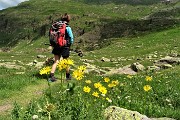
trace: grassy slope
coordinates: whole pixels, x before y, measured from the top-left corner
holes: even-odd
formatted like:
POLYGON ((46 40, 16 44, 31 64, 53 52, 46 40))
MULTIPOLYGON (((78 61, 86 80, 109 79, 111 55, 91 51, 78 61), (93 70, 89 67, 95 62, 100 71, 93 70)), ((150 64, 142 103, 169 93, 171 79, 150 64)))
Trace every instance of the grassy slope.
POLYGON ((174 5, 168 5, 157 3, 159 4, 151 4, 147 6, 145 5, 138 5, 132 6, 130 5, 113 3, 109 4, 104 4, 100 6, 93 4, 87 4, 80 2, 70 1, 72 2, 60 1, 52 1, 50 2, 46 0, 40 1, 31 0, 18 5, 20 6, 10 8, 6 10, 0 11, 1 19, 2 19, 0 36, 1 38, 1 47, 10 46, 14 46, 18 41, 27 40, 31 41, 36 40, 40 37, 48 34, 48 29, 51 22, 60 18, 63 13, 68 12, 72 17, 71 25, 75 32, 75 37, 79 37, 78 31, 81 31, 83 29, 87 32, 91 30, 94 24, 102 26, 100 22, 107 22, 105 21, 99 21, 102 19, 109 19, 110 21, 119 19, 132 20, 140 19, 152 13, 155 13, 162 9, 168 8, 174 5), (94 22, 93 25, 88 25, 87 22, 94 22), (42 31, 45 29, 45 33, 42 31))
MULTIPOLYGON (((136 61, 136 58, 144 58, 140 62, 146 65, 152 65, 152 61, 145 60, 145 57, 149 54, 151 54, 157 51, 158 55, 158 59, 161 55, 164 56, 172 52, 180 52, 179 33, 179 28, 171 28, 173 29, 166 30, 159 32, 133 38, 119 38, 112 41, 114 43, 109 46, 99 50, 96 50, 92 53, 86 53, 84 59, 92 59, 97 61, 95 64, 100 67, 105 66, 113 66, 120 67, 136 61), (117 65, 110 63, 102 63, 98 61, 102 56, 109 58, 115 58, 120 57, 129 58, 133 59, 129 61, 119 61, 117 65), (140 46, 140 48, 136 48, 135 46, 140 46)), ((84 4, 82 8, 82 3, 68 3, 64 2, 63 4, 69 8, 64 11, 60 8, 56 13, 58 14, 58 12, 63 13, 67 11, 71 14, 75 16, 82 16, 82 14, 88 14, 90 10, 96 14, 89 17, 80 18, 80 20, 94 20, 98 21, 99 20, 93 17, 97 16, 101 16, 112 17, 116 18, 124 16, 126 10, 133 11, 140 7, 143 11, 139 10, 134 13, 130 11, 125 18, 133 19, 140 18, 147 15, 153 11, 158 11, 156 7, 157 5, 152 5, 147 7, 143 6, 131 6, 121 5, 123 10, 119 10, 112 13, 108 12, 107 7, 110 9, 117 5, 112 4, 102 5, 101 7, 97 7, 97 5, 92 5, 92 6, 84 4)), ((15 98, 19 91, 24 91, 24 87, 30 84, 33 86, 32 89, 40 84, 45 84, 41 81, 35 81, 42 79, 37 77, 34 78, 31 76, 39 71, 37 69, 35 72, 33 67, 24 71, 29 73, 28 74, 22 75, 16 75, 13 73, 17 70, 7 70, 3 68, 1 68, 2 77, 3 83, 8 84, 6 81, 14 80, 16 85, 9 85, 9 88, 4 88, 3 84, 1 88, 4 91, 9 91, 8 95, 2 92, 1 91, 1 95, 6 96, 2 98, 2 103, 6 103, 3 101, 9 101, 12 103, 15 99, 20 102, 25 102, 24 100, 15 98), (20 80, 22 84, 20 86, 18 80, 20 80), (8 76, 4 75, 8 71, 8 76)), ((36 55, 41 54, 48 55, 46 56, 51 56, 50 51, 46 51, 43 53, 37 49, 43 48, 47 49, 47 46, 44 46, 44 42, 48 40, 46 36, 37 39, 36 41, 23 41, 18 44, 18 46, 12 49, 12 52, 8 53, 0 53, 2 61, 3 60, 12 62, 14 60, 19 60, 26 64, 33 61, 33 59, 36 59, 36 55)), ((53 2, 47 3, 44 0, 44 4, 47 4, 47 6, 39 7, 40 8, 35 10, 38 12, 29 11, 28 16, 30 17, 24 21, 25 25, 29 20, 35 16, 36 20, 42 19, 46 17, 58 8, 52 8, 50 7, 53 2), (42 15, 43 17, 39 16, 42 15)), ((162 74, 166 74, 169 76, 175 75, 174 78, 179 78, 179 74, 180 70, 179 66, 177 66, 173 69, 162 71, 162 74)), ((19 11, 14 11, 22 14, 28 14, 26 12, 28 11, 27 7, 19 8, 19 11), (22 12, 21 10, 25 10, 25 13, 22 12)), ((27 3, 34 7, 38 7, 39 3, 32 0, 31 2, 27 3)), ((11 14, 6 15, 11 17, 16 14, 11 12, 16 8, 12 8, 7 11, 4 11, 5 13, 9 11, 11 14)), ((80 28, 81 27, 78 21, 72 21, 72 25, 74 28, 77 24, 80 28)), ((72 56, 73 59, 78 61, 80 59, 74 53, 72 56)), ((27 94, 22 94, 22 97, 27 97, 27 94)), ((31 99, 32 94, 28 95, 31 99)), ((27 4, 25 2, 22 6, 27 4)), ((38 61, 45 61, 42 59, 38 61)), ((179 88, 178 83, 176 87, 179 88)), ((30 11, 33 7, 29 8, 30 11)), ((160 6, 160 7, 166 7, 164 6, 160 6)), ((22 15, 20 16, 24 19, 22 15)), ((18 70, 21 72, 23 70, 18 70)))

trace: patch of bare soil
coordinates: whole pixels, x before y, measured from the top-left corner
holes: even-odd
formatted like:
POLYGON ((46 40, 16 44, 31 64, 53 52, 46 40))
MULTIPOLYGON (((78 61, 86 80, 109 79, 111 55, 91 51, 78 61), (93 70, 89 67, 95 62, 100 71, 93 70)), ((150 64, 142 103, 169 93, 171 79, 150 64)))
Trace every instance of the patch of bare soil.
POLYGON ((0 113, 4 112, 11 109, 12 107, 12 105, 8 104, 4 104, 6 105, 1 105, 0 108, 0 113))

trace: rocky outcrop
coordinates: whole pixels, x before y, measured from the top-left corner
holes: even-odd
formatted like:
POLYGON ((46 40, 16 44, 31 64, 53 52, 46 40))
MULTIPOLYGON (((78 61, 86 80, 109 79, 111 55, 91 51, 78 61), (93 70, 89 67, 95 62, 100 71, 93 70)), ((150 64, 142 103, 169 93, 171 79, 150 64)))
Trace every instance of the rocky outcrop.
POLYGON ((145 115, 143 115, 136 111, 133 111, 118 107, 114 106, 109 106, 109 107, 105 109, 104 114, 104 119, 107 120, 176 120, 174 119, 165 117, 161 118, 149 118, 145 115))
POLYGON ((104 114, 105 120, 151 120, 151 119, 144 115, 143 115, 136 111, 133 111, 118 107, 114 106, 109 106, 111 107, 106 108, 104 114))
POLYGON ((132 70, 136 71, 134 72, 144 71, 145 69, 145 67, 141 64, 138 62, 134 63, 131 65, 132 70))

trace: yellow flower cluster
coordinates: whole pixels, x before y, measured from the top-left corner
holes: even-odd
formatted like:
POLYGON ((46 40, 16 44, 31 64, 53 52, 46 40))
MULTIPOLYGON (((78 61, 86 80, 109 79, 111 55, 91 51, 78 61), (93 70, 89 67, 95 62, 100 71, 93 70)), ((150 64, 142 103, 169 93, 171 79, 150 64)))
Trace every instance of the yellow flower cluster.
MULTIPOLYGON (((146 91, 147 92, 153 88, 149 85, 145 85, 143 88, 145 92, 146 91)), ((146 76, 145 80, 148 81, 146 82, 152 81, 152 77, 150 76, 146 76)))
POLYGON ((105 76, 104 81, 108 83, 110 80, 107 76, 106 78, 105 76))
POLYGON ((101 93, 105 95, 107 92, 107 91, 106 87, 102 86, 98 88, 101 93))
POLYGON ((86 69, 86 66, 82 65, 84 66, 79 66, 78 69, 80 72, 84 73, 86 69))
POLYGON ((146 81, 152 81, 152 77, 148 76, 146 76, 146 81))
POLYGON ((83 80, 81 79, 85 76, 84 75, 86 68, 85 66, 79 66, 77 70, 74 70, 73 75, 73 77, 77 80, 83 80))
POLYGON ((90 84, 93 82, 90 80, 86 80, 85 83, 90 84))
POLYGON ((113 87, 117 86, 119 83, 119 81, 117 79, 116 81, 112 81, 109 85, 108 83, 108 87, 112 88, 113 87))
POLYGON ((98 92, 94 92, 91 94, 95 97, 99 97, 99 93, 98 92))
POLYGON ((99 81, 98 83, 94 83, 94 87, 97 88, 101 87, 102 85, 99 81))
POLYGON ((145 92, 146 90, 146 92, 152 89, 150 85, 145 85, 143 88, 145 92))
POLYGON ((51 67, 49 66, 42 68, 39 72, 40 75, 46 74, 46 75, 50 74, 51 70, 51 67))
POLYGON ((70 65, 74 65, 74 64, 73 60, 69 59, 63 59, 60 61, 59 62, 57 66, 59 70, 60 71, 64 69, 67 69, 70 65))
POLYGON ((110 78, 106 77, 102 79, 104 80, 102 81, 96 82, 92 84, 91 83, 93 82, 90 80, 86 80, 85 83, 90 85, 88 86, 86 86, 83 88, 83 91, 87 93, 90 93, 93 97, 98 98, 102 98, 103 100, 107 100, 108 102, 112 102, 112 101, 109 97, 111 96, 111 95, 107 93, 111 93, 110 90, 112 90, 107 88, 111 88, 114 87, 118 85, 119 85, 119 81, 117 80, 112 80, 111 82, 110 78), (89 87, 91 85, 92 85, 93 86, 89 87), (106 96, 110 96, 108 97, 106 96))
POLYGON ((87 86, 86 85, 83 89, 85 93, 86 91, 88 94, 91 90, 91 88, 87 86))

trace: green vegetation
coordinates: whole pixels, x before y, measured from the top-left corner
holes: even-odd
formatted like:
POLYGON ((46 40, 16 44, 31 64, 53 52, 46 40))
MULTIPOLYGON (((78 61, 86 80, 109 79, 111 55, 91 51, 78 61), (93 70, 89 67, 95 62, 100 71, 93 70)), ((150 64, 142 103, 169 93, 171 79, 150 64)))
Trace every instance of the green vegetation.
MULTIPOLYGON (((137 62, 142 63, 145 67, 153 65, 154 61, 171 54, 180 54, 179 17, 179 2, 166 5, 157 1, 145 1, 133 2, 129 0, 119 2, 116 0, 107 1, 95 0, 75 0, 59 1, 55 0, 51 1, 43 0, 39 1, 35 0, 30 0, 19 5, 19 6, 0 11, 1 20, 0 27, 0 47, 2 51, 0 54, 1 59, 0 62, 0 83, 0 120, 7 120, 25 119, 30 120, 33 116, 43 120, 50 119, 55 120, 59 119, 66 120, 103 120, 103 110, 112 104, 124 108, 137 111, 150 117, 168 117, 176 119, 180 119, 180 92, 179 87, 180 69, 180 65, 173 65, 173 68, 157 71, 145 71, 141 72, 136 75, 131 75, 113 74, 107 76, 100 72, 95 70, 85 73, 82 80, 78 80, 74 77, 71 81, 61 83, 60 79, 54 83, 48 83, 46 76, 38 74, 40 69, 33 64, 36 60, 43 63, 47 58, 53 57, 52 53, 44 43, 48 43, 48 29, 52 21, 59 19, 62 14, 66 12, 72 15, 72 19, 70 23, 75 35, 75 44, 71 47, 74 49, 79 48, 84 50, 84 55, 81 59, 75 52, 71 52, 71 58, 75 64, 71 69, 71 73, 76 70, 78 66, 89 64, 100 70, 106 70, 110 68, 116 69, 137 62), (99 82, 104 86, 102 91, 96 88, 93 84, 99 82), (102 56, 114 62, 101 62, 102 56), (157 56, 148 60, 150 54, 154 54, 157 56), (151 90, 144 89, 144 85, 149 85, 151 90), (8 110, 3 110, 2 106, 10 106, 8 110), (36 58, 40 54, 46 56, 45 58, 36 58), (114 81, 113 88, 107 85, 114 81), (98 92, 99 97, 92 92, 98 92), (106 89, 107 93, 101 92, 106 89), (102 96, 101 93, 106 94, 106 96, 102 96), (87 83, 88 79, 92 83, 87 83), (60 8, 57 3, 62 5, 60 8), (90 36, 96 36, 93 38, 90 36)), ((61 73, 57 69, 55 76, 61 79, 61 73)))

